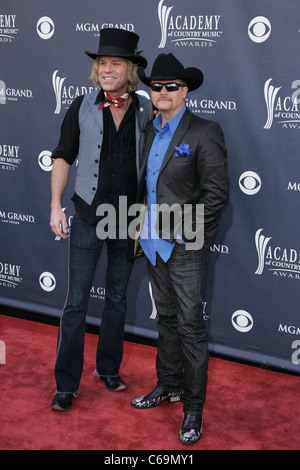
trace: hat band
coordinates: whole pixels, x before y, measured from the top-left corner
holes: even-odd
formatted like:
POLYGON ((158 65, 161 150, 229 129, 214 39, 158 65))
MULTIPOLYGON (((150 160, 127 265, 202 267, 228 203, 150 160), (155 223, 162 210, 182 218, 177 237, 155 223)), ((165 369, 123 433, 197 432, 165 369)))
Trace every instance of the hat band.
POLYGON ((123 48, 115 46, 103 46, 99 48, 98 53, 100 55, 113 55, 117 56, 121 54, 124 55, 135 55, 134 52, 135 51, 129 51, 123 48))

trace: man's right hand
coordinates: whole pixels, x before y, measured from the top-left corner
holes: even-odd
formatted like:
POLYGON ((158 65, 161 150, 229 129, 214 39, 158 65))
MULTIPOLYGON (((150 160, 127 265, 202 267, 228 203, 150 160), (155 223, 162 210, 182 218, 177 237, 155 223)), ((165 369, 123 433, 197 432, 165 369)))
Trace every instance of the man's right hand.
POLYGON ((67 238, 67 223, 66 216, 61 207, 61 201, 64 190, 67 182, 70 166, 63 158, 56 158, 54 160, 52 172, 51 177, 51 205, 50 226, 52 231, 55 235, 65 239, 67 238))
POLYGON ((55 235, 65 239, 67 238, 67 226, 66 215, 62 210, 61 208, 59 209, 52 209, 51 211, 50 222, 50 226, 52 231, 55 235))

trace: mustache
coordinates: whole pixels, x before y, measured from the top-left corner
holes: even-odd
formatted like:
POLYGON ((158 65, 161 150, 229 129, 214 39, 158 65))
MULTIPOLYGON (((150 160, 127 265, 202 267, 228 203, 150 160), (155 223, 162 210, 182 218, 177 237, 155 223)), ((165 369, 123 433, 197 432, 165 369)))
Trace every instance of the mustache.
POLYGON ((158 98, 157 97, 157 101, 163 100, 166 101, 164 100, 172 101, 172 99, 170 97, 166 96, 162 96, 158 98))

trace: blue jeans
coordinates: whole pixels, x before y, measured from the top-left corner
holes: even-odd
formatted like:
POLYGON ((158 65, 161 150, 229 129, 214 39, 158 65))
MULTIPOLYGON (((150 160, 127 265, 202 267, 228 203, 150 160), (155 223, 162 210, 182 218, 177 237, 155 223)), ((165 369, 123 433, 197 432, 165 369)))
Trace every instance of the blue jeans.
POLYGON ((67 299, 62 314, 59 331, 55 372, 57 387, 57 392, 77 393, 82 373, 84 357, 84 341, 87 309, 95 270, 104 244, 105 242, 107 249, 107 268, 105 286, 105 303, 101 323, 96 358, 96 372, 102 376, 114 376, 118 374, 123 355, 124 328, 127 304, 126 291, 133 263, 127 261, 126 254, 127 240, 100 240, 97 236, 95 226, 90 226, 75 213, 73 218, 70 239, 69 268, 69 283, 67 299))
POLYGON ((158 381, 158 385, 162 386, 166 391, 174 391, 183 390, 184 412, 201 413, 203 409, 206 396, 208 361, 209 357, 208 350, 208 341, 206 329, 203 317, 203 301, 207 272, 207 254, 205 249, 190 251, 186 250, 184 244, 176 243, 170 258, 166 263, 157 254, 157 261, 155 266, 148 263, 149 273, 153 295, 158 313, 158 344, 156 366, 158 381))

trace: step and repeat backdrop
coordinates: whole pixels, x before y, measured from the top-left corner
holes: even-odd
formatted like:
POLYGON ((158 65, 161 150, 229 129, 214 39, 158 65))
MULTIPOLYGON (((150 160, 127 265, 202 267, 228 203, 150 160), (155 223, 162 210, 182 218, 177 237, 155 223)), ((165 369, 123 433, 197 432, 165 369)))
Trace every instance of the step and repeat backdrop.
MULTIPOLYGON (((300 15, 299 0, 254 0, 250 1, 232 0, 150 0, 146 2, 135 0, 110 0, 109 4, 102 0, 33 0, 26 2, 19 0, 2 0, 0 7, 0 299, 1 305, 58 317, 64 305, 67 286, 68 241, 55 238, 50 229, 50 180, 53 161, 50 155, 58 142, 62 120, 74 98, 94 90, 89 77, 93 61, 83 52, 98 50, 99 32, 102 28, 116 27, 136 32, 140 37, 139 46, 149 63, 145 73, 150 74, 153 62, 159 53, 173 53, 186 66, 200 67, 204 74, 204 82, 201 88, 187 95, 186 105, 195 115, 218 121, 223 128, 228 150, 228 171, 230 182, 230 201, 223 212, 219 232, 210 250, 210 268, 204 308, 211 353, 300 373, 300 326, 299 303, 300 281, 300 78, 299 61, 300 15)), ((136 260, 128 291, 127 333, 156 339, 156 310, 151 295, 145 257, 136 260)), ((104 282, 107 256, 103 253, 91 290, 87 323, 100 326, 105 296, 104 282)), ((71 200, 76 169, 74 163, 63 199, 63 205, 70 230, 72 224, 73 204, 71 200)), ((139 93, 148 94, 149 90, 141 84, 139 93)))

